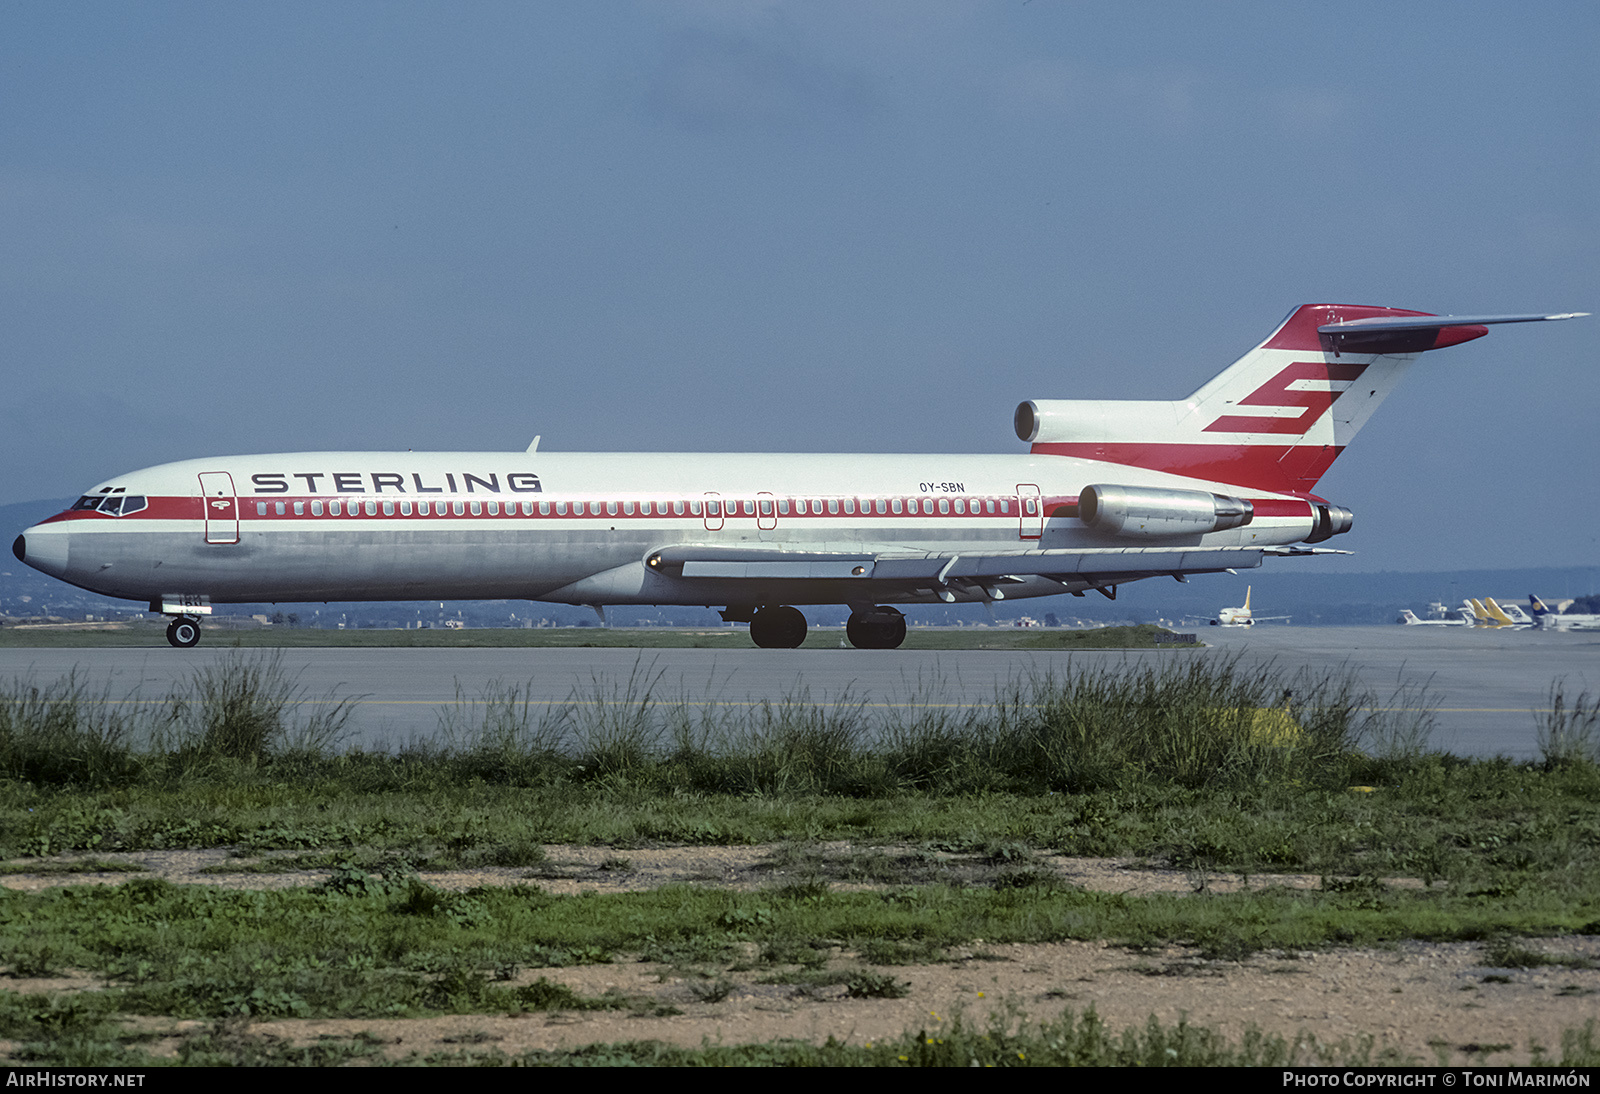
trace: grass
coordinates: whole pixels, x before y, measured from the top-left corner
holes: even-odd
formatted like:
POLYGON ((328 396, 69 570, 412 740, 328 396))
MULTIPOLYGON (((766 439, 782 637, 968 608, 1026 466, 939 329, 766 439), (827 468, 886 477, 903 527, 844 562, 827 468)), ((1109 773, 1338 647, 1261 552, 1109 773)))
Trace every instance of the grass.
MULTIPOLYGON (((25 1044, 14 1060, 108 1061, 139 1056, 109 1014, 188 1016, 214 1024, 185 1040, 184 1059, 365 1060, 371 1046, 276 1047, 227 1024, 243 1016, 376 1016, 629 1006, 625 999, 580 1000, 549 984, 516 983, 506 970, 606 961, 622 953, 694 966, 754 952, 773 969, 845 945, 877 968, 932 961, 966 944, 1101 939, 1139 948, 1178 941, 1204 958, 1407 939, 1486 941, 1491 959, 1513 967, 1584 965, 1514 940, 1600 931, 1600 772, 1591 749, 1594 703, 1555 691, 1539 761, 1467 760, 1428 750, 1426 695, 1376 702, 1336 674, 1290 676, 1225 660, 1189 660, 1020 681, 984 709, 911 701, 884 726, 848 700, 820 706, 799 695, 733 713, 662 694, 648 671, 592 684, 570 704, 539 708, 523 686, 496 683, 441 710, 439 741, 386 754, 337 747, 347 701, 305 694, 271 654, 233 653, 157 702, 116 705, 76 680, 17 681, 0 693, 0 855, 40 858, 186 846, 289 853, 292 865, 334 870, 314 889, 236 892, 137 878, 117 885, 0 892, 0 963, 19 976, 87 969, 113 986, 39 1001, 0 992, 0 1035, 25 1044), (627 848, 653 844, 777 844, 766 865, 794 883, 751 893, 674 885, 648 892, 562 897, 523 887, 444 892, 416 871, 491 865, 551 873, 546 844, 613 846, 606 869, 628 871, 627 848), (1047 864, 1050 854, 1117 856, 1192 872, 1320 874, 1322 886, 1132 897, 1085 892, 1060 883, 1047 864), (834 840, 880 847, 841 855, 818 846, 834 840), (833 892, 830 882, 879 885, 873 892, 833 892)), ((1134 1061, 1154 1043, 1195 1061, 1283 1059, 1306 1046, 1226 1043, 1206 1032, 1094 1031, 1092 1051, 1060 1048, 1088 1037, 1081 1020, 1044 1032, 965 1029, 939 1046, 764 1046, 684 1052, 659 1046, 610 1046, 519 1062, 908 1062, 995 1061, 983 1038, 1038 1061, 1134 1061)), ((862 969, 846 989, 870 997, 899 990, 893 974, 862 969)), ((1592 1029, 1562 1049, 1564 1061, 1594 1060, 1592 1029)), ((701 986, 708 998, 729 987, 714 975, 701 986)))

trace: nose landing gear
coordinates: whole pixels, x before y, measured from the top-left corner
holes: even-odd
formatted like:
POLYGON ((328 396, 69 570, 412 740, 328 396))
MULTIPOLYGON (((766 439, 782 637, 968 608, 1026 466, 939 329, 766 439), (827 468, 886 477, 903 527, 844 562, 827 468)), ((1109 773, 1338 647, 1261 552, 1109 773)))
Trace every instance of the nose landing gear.
POLYGON ((200 639, 201 630, 199 620, 188 616, 180 616, 170 622, 166 631, 166 639, 173 647, 188 648, 196 646, 200 639))

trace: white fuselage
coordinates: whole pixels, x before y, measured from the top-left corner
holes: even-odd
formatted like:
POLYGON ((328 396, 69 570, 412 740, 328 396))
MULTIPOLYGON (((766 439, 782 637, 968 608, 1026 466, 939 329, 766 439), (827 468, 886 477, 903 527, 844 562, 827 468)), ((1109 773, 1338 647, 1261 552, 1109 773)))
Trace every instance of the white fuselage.
POLYGON ((522 598, 580 604, 902 603, 1047 596, 1165 573, 1198 572, 1259 565, 1261 548, 1303 541, 1314 525, 1306 500, 1141 469, 1057 456, 440 453, 327 452, 214 458, 163 465, 110 479, 92 489, 78 507, 27 530, 16 548, 34 567, 97 593, 155 603, 173 597, 203 598, 215 603, 458 598, 522 598), (1076 518, 1077 497, 1084 486, 1105 482, 1173 489, 1226 491, 1255 499, 1257 515, 1245 526, 1203 534, 1131 538, 1093 531, 1076 518), (134 498, 114 516, 87 499, 134 498), (671 548, 691 562, 664 566, 654 553, 671 548), (855 555, 871 557, 866 566, 829 566, 855 555))

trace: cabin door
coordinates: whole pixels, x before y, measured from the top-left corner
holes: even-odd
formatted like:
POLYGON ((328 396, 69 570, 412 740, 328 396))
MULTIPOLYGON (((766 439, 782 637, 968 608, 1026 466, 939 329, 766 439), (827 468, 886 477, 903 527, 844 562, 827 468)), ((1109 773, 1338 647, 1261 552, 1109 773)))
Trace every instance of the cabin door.
POLYGON ((1025 540, 1037 540, 1042 537, 1044 520, 1042 501, 1038 485, 1030 484, 1018 484, 1017 489, 1020 519, 1019 538, 1025 540))
POLYGON ((199 474, 202 497, 205 508, 204 528, 206 542, 210 544, 234 544, 239 542, 239 528, 238 505, 231 474, 223 472, 212 472, 199 474))

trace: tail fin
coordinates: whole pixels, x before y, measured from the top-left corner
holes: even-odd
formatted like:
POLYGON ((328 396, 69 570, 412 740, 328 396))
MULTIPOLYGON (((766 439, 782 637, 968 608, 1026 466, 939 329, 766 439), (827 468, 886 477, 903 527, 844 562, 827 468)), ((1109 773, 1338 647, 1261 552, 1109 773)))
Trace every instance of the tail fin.
POLYGON ((1483 603, 1490 617, 1500 626, 1514 625, 1517 621, 1502 608, 1493 597, 1484 597, 1483 603))
POLYGON ((1228 485, 1281 493, 1308 494, 1419 354, 1482 337, 1490 324, 1573 318, 1569 315, 1434 316, 1427 313, 1371 306, 1317 304, 1300 306, 1260 345, 1183 401, 1029 401, 1017 407, 1015 423, 1019 438, 1032 442, 1032 452, 1070 456, 1156 470, 1228 485))

